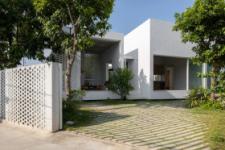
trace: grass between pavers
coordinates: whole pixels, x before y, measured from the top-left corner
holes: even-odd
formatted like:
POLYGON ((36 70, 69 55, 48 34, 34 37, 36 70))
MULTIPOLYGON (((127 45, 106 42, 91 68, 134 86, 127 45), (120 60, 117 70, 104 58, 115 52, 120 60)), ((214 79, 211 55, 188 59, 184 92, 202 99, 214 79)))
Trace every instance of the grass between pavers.
MULTIPOLYGON (((100 106, 114 106, 134 104, 135 105, 147 105, 145 106, 152 105, 161 105, 159 106, 168 105, 175 105, 176 102, 182 100, 116 100, 106 99, 108 100, 82 101, 74 101, 74 103, 72 103, 74 110, 73 108, 73 112, 70 111, 65 113, 64 111, 64 129, 67 130, 71 131, 78 130, 82 127, 94 125, 96 124, 95 119, 99 116, 104 115, 108 116, 113 115, 98 111, 93 107, 82 107, 85 106, 97 105, 100 106), (66 125, 66 121, 73 121, 76 123, 73 125, 66 125)), ((113 119, 125 117, 127 116, 117 116, 115 113, 112 118, 113 119)), ((180 102, 179 105, 181 104, 180 102)))
MULTIPOLYGON (((125 116, 118 116, 99 111, 95 109, 95 105, 100 106, 111 106, 116 107, 120 105, 126 105, 133 104, 138 106, 142 105, 151 106, 149 105, 169 106, 171 105, 180 107, 185 107, 185 100, 180 103, 180 99, 179 101, 173 100, 128 100, 124 101, 118 100, 106 100, 104 101, 93 101, 75 102, 75 105, 81 105, 81 107, 76 107, 76 108, 73 113, 71 113, 69 117, 70 118, 69 120, 75 121, 75 125, 71 126, 64 125, 64 129, 67 130, 72 130, 79 131, 80 128, 87 126, 95 125, 96 123, 96 119, 97 117, 102 115, 111 117, 113 115, 112 120, 115 119, 122 117, 127 117, 125 116), (94 107, 90 107, 88 106, 93 106, 94 107)), ((208 133, 206 137, 206 139, 210 145, 211 148, 217 150, 225 150, 225 111, 219 110, 211 110, 203 108, 193 108, 195 109, 191 109, 187 110, 192 113, 205 124, 208 126, 208 133)))
POLYGON ((210 147, 214 150, 225 150, 225 111, 223 110, 212 110, 203 108, 199 107, 201 108, 195 108, 190 111, 194 112, 192 113, 198 116, 207 126, 208 128, 208 133, 206 137, 206 139, 210 145, 210 147))

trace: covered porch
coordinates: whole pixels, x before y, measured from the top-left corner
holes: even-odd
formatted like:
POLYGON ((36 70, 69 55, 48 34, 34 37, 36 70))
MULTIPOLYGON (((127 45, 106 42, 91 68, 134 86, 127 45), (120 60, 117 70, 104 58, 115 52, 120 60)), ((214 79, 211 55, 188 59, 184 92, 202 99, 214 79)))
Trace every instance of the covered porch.
POLYGON ((187 94, 189 87, 189 62, 188 58, 172 57, 164 56, 154 55, 153 60, 154 60, 153 69, 153 81, 152 79, 153 89, 151 95, 152 100, 153 99, 184 99, 187 94))
POLYGON ((185 98, 189 90, 198 87, 202 86, 204 82, 203 83, 204 79, 197 77, 198 72, 204 72, 204 65, 197 66, 191 63, 192 62, 188 59, 190 58, 174 57, 162 56, 154 55, 153 76, 152 85, 153 83, 153 88, 151 96, 152 99, 181 99, 185 98))
POLYGON ((78 61, 74 65, 74 69, 73 73, 74 81, 73 79, 74 84, 73 88, 76 89, 81 89, 86 91, 86 96, 82 99, 86 100, 105 99, 109 99, 107 98, 114 99, 118 96, 114 94, 107 90, 107 89, 106 85, 109 79, 109 77, 113 70, 117 69, 115 68, 123 67, 123 35, 115 33, 107 33, 110 34, 102 38, 98 37, 95 37, 94 40, 95 43, 94 46, 84 51, 82 51, 79 55, 78 61))
POLYGON ((102 90, 107 90, 106 85, 109 79, 110 73, 115 69, 121 66, 118 59, 119 55, 118 56, 119 50, 119 42, 115 41, 111 41, 95 40, 95 46, 81 53, 81 89, 84 90, 89 91, 93 90, 97 91, 102 90))

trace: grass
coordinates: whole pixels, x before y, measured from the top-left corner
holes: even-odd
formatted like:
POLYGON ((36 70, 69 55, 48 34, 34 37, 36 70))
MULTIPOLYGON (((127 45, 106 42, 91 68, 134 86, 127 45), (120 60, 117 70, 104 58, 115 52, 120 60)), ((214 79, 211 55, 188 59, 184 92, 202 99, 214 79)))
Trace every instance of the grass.
POLYGON ((225 111, 223 110, 214 110, 206 109, 202 107, 198 107, 200 108, 195 108, 191 110, 191 111, 199 117, 200 117, 201 121, 202 121, 206 124, 208 128, 208 132, 206 138, 208 139, 206 139, 210 145, 210 147, 214 150, 225 150, 225 111))
POLYGON ((64 102, 63 107, 63 117, 64 129, 67 130, 72 130, 79 129, 79 127, 85 126, 91 123, 94 118, 95 111, 94 113, 93 110, 85 109, 83 109, 79 106, 82 105, 82 102, 77 101, 75 102, 66 101, 68 102, 64 102), (67 125, 66 122, 68 121, 73 121, 74 123, 74 125, 67 125))

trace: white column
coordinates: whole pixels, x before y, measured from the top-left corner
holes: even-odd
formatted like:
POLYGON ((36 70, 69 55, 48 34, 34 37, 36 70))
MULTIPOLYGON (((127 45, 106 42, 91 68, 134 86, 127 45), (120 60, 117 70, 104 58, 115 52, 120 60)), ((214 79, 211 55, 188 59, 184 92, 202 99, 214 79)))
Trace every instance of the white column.
POLYGON ((78 52, 75 59, 72 69, 72 73, 71 82, 72 89, 81 89, 81 52, 78 52))
POLYGON ((58 63, 47 63, 49 64, 45 64, 45 109, 45 130, 52 132, 56 131, 62 128, 62 65, 58 63))
MULTIPOLYGON (((207 64, 205 62, 202 66, 202 73, 205 74, 207 73, 207 64)), ((207 78, 202 78, 202 86, 203 88, 207 88, 207 78)))
POLYGON ((186 66, 186 90, 189 90, 189 59, 187 59, 186 66))

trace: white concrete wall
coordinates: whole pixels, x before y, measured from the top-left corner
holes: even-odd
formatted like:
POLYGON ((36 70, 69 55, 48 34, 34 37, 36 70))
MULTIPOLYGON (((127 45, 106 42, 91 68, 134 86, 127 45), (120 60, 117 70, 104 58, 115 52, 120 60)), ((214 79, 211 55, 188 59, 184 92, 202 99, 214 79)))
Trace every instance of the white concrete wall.
POLYGON ((122 50, 121 47, 121 43, 119 42, 113 45, 108 49, 107 49, 102 53, 100 57, 101 59, 101 76, 104 81, 105 81, 106 77, 106 63, 112 63, 113 69, 119 68, 123 67, 123 55, 121 51, 122 50))
POLYGON ((155 91, 151 93, 151 95, 150 99, 183 99, 187 96, 188 92, 189 91, 183 90, 164 90, 160 91, 155 91))
POLYGON ((179 32, 173 31, 173 26, 174 24, 169 22, 151 19, 151 51, 153 51, 153 54, 156 55, 164 56, 181 57, 185 58, 192 57, 195 55, 193 51, 192 50, 193 45, 189 43, 186 43, 186 44, 182 42, 181 34, 179 32))
POLYGON ((1 102, 4 106, 0 107, 5 109, 2 117, 4 120, 4 122, 28 128, 41 130, 51 132, 56 131, 62 128, 62 68, 61 64, 55 63, 48 63, 44 64, 36 65, 3 70, 0 74, 5 76, 2 76, 0 82, 1 88, 0 92, 1 102))
POLYGON ((131 92, 129 98, 134 99, 148 99, 150 95, 150 44, 150 20, 147 20, 142 24, 132 31, 125 36, 124 41, 124 51, 125 57, 129 58, 134 59, 133 62, 132 66, 134 75, 134 79, 133 81, 135 90, 131 92))
POLYGON ((86 94, 83 98, 83 100, 100 100, 115 99, 120 99, 120 97, 116 94, 110 91, 86 91, 86 94))
MULTIPOLYGON (((134 60, 129 60, 133 71, 135 76, 132 82, 135 88, 135 90, 130 94, 129 98, 134 99, 159 99, 184 98, 186 94, 186 90, 157 91, 157 92, 153 90, 154 59, 153 55, 162 56, 188 58, 194 56, 194 54, 191 49, 192 49, 192 44, 188 43, 185 44, 182 42, 180 33, 172 31, 173 24, 166 22, 152 19, 148 19, 148 20, 126 35, 124 39, 124 49, 125 57, 129 59, 133 59, 134 60)), ((178 73, 184 77, 183 81, 186 86, 186 69, 184 69, 184 73, 178 73)))
MULTIPOLYGON (((76 56, 73 66, 72 70, 71 85, 72 89, 80 89, 81 85, 81 54, 79 51, 78 54, 76 56)), ((65 96, 65 91, 64 94, 65 96)))
MULTIPOLYGON (((151 79, 151 84, 152 86, 153 85, 154 65, 154 55, 160 56, 164 56, 182 58, 189 58, 194 56, 195 55, 193 51, 192 50, 193 45, 190 43, 183 43, 182 41, 181 34, 178 32, 173 31, 173 23, 152 19, 151 20, 151 30, 150 34, 151 38, 150 44, 151 42, 151 49, 150 47, 151 53, 150 65, 151 79)), ((180 99, 185 98, 186 94, 187 96, 187 91, 185 90, 179 90, 159 91, 154 91, 152 87, 151 85, 151 87, 151 94, 150 99, 180 99)), ((180 75, 185 76, 185 77, 182 82, 186 83, 186 78, 185 74, 179 73, 180 75)))

